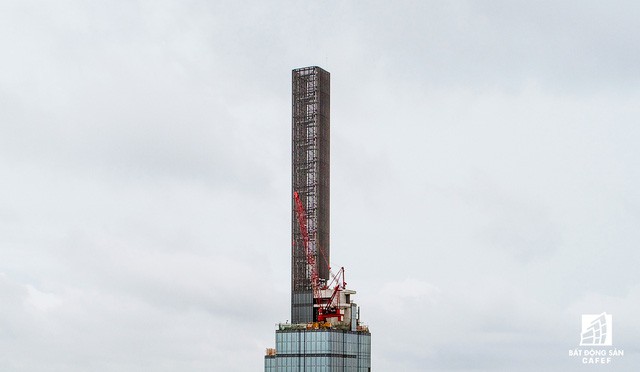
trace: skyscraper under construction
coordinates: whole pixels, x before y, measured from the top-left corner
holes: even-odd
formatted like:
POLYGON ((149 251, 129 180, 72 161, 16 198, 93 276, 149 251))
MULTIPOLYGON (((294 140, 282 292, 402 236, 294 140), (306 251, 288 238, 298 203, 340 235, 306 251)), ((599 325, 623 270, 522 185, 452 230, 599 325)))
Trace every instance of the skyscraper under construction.
POLYGON ((321 68, 314 66, 292 70, 292 226, 291 297, 291 323, 279 323, 276 332, 276 347, 267 349, 265 360, 265 371, 271 372, 308 371, 326 372, 343 371, 371 371, 370 332, 359 320, 359 307, 351 300, 356 291, 346 288, 343 268, 333 272, 330 262, 330 74, 321 68))

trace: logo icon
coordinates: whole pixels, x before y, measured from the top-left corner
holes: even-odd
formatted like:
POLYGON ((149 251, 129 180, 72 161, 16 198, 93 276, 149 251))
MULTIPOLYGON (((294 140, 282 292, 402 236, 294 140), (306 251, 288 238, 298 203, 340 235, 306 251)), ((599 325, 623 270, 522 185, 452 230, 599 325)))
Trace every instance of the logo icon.
POLYGON ((601 314, 582 314, 582 328, 580 346, 612 346, 612 315, 605 312, 601 314))

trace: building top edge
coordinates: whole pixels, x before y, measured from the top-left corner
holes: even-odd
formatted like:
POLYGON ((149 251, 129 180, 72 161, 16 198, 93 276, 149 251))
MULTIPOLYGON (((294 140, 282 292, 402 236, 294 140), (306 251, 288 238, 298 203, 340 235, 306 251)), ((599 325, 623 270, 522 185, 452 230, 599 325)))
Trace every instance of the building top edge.
POLYGON ((328 71, 318 66, 308 66, 304 67, 301 67, 292 69, 293 72, 302 72, 306 71, 315 70, 321 71, 326 73, 330 73, 328 71))
POLYGON ((293 331, 297 332, 302 331, 307 331, 320 332, 324 331, 337 332, 360 333, 366 334, 370 334, 369 329, 367 325, 357 325, 356 330, 352 330, 349 323, 326 326, 318 325, 318 323, 299 323, 295 324, 287 323, 278 323, 276 332, 288 332, 293 331))

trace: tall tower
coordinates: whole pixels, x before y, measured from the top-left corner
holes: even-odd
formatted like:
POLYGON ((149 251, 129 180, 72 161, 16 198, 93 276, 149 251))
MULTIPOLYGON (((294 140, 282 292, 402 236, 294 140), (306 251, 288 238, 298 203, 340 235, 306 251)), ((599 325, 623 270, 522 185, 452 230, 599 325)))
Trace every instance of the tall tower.
POLYGON ((292 201, 291 322, 279 323, 275 332, 275 348, 267 348, 264 362, 265 372, 302 372, 306 371, 327 372, 371 372, 371 335, 367 326, 360 323, 360 309, 353 300, 356 291, 347 288, 344 279, 344 267, 333 273, 330 266, 329 222, 330 182, 329 166, 330 104, 330 73, 316 66, 293 69, 292 74, 292 201))
MULTIPOLYGON (((330 74, 318 66, 295 69, 292 72, 292 192, 298 192, 306 213, 308 236, 308 248, 314 256, 317 266, 318 276, 321 281, 329 281, 330 243, 330 86, 330 74)), ((314 321, 313 294, 308 273, 307 260, 303 239, 296 217, 295 205, 292 200, 292 234, 291 317, 292 323, 305 323, 314 321)))

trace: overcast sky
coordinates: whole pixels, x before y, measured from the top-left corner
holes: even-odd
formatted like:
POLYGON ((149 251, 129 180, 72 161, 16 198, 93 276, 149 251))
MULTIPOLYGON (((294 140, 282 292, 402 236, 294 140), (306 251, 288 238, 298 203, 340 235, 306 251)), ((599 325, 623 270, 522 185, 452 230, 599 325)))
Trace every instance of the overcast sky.
POLYGON ((640 41, 640 2, 626 1, 3 1, 0 6, 0 370, 10 372, 261 371, 265 347, 273 347, 275 324, 290 318, 290 69, 316 64, 331 72, 332 266, 346 266, 346 279, 372 332, 372 362, 374 371, 636 371, 640 361, 640 41), (612 313, 615 346, 626 354, 608 366, 585 366, 567 353, 579 343, 582 314, 612 313))

